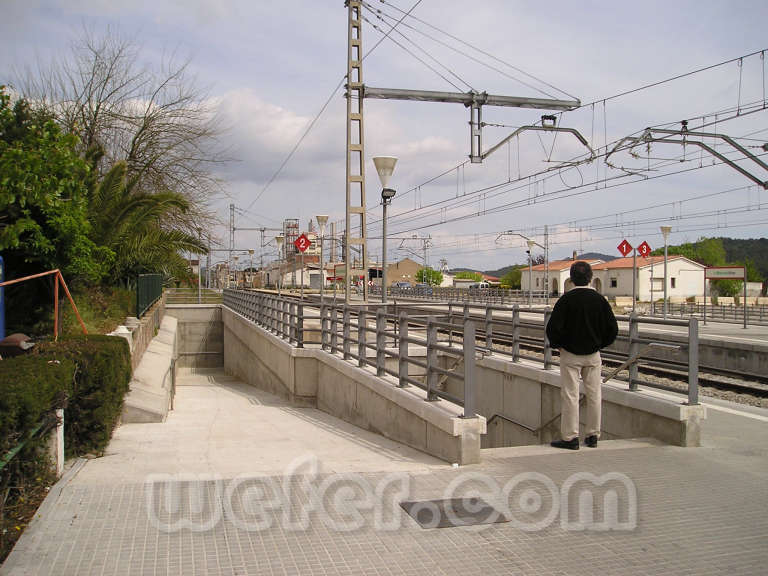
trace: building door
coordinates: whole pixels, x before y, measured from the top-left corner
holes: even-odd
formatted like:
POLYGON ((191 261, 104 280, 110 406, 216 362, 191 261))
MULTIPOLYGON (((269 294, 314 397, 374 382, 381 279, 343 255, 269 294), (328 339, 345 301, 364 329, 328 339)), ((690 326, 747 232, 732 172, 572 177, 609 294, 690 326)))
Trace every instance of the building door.
POLYGON ((593 282, 593 286, 595 290, 599 293, 602 293, 602 284, 600 279, 598 278, 594 278, 593 282))

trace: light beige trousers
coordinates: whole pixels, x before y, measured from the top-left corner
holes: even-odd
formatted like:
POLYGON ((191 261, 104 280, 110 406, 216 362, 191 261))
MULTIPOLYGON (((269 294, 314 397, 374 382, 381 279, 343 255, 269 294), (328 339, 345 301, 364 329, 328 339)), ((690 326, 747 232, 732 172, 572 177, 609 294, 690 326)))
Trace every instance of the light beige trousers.
POLYGON ((583 382, 586 398, 585 436, 595 435, 599 436, 601 427, 601 357, 599 351, 588 355, 575 355, 561 348, 560 355, 561 389, 561 439, 568 440, 579 437, 579 400, 580 382, 583 382))

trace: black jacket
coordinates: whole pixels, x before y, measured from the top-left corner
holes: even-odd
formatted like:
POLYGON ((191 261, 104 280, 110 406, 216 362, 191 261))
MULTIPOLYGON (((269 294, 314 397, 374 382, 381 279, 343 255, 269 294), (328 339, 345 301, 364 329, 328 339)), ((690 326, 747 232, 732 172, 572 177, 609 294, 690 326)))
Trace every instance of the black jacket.
POLYGON ((546 330, 551 347, 564 349, 574 354, 583 355, 591 354, 613 343, 618 333, 617 321, 609 304, 605 298, 593 289, 585 287, 575 287, 561 296, 555 305, 546 330))

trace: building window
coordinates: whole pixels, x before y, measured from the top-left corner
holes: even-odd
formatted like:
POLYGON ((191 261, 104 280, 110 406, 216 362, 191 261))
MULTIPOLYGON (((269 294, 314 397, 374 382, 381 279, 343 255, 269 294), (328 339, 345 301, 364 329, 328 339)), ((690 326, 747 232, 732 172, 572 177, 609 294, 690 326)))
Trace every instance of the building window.
POLYGON ((540 280, 539 278, 536 278, 536 287, 539 288, 540 280))
POLYGON ((610 277, 610 287, 613 288, 617 288, 618 283, 616 277, 612 277, 611 279, 610 277))
POLYGON ((674 289, 676 288, 676 279, 675 277, 671 277, 670 282, 671 280, 671 288, 674 289))

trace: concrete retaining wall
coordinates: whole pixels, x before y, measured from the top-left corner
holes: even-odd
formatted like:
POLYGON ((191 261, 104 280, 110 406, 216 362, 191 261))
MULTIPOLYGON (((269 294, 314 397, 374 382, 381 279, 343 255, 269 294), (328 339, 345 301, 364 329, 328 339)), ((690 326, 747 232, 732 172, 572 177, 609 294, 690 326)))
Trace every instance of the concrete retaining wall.
POLYGON ((131 332, 131 337, 129 341, 131 346, 132 360, 132 370, 135 371, 142 359, 144 353, 155 336, 160 327, 165 314, 166 298, 166 293, 164 292, 161 298, 139 319, 132 317, 127 318, 126 324, 131 332))
POLYGON ((219 367, 224 365, 223 339, 223 325, 221 321, 221 306, 214 304, 166 304, 166 314, 177 319, 179 340, 178 367, 219 367))
POLYGON ((424 391, 414 387, 398 388, 393 377, 380 378, 370 369, 359 368, 340 358, 315 348, 297 349, 227 308, 222 308, 222 320, 224 325, 225 371, 253 385, 285 398, 299 405, 313 406, 344 420, 448 461, 463 464, 477 463, 480 458, 481 435, 486 431, 484 418, 461 419, 462 408, 449 402, 426 402, 424 391))
MULTIPOLYGON (((515 363, 500 358, 486 357, 476 363, 478 412, 486 417, 489 423, 487 436, 483 438, 483 448, 540 444, 559 438, 560 415, 560 375, 558 369, 545 370, 539 365, 523 361, 515 363), (496 413, 505 416, 495 418, 496 413)), ((609 382, 603 385, 602 402, 602 426, 601 437, 605 439, 623 439, 643 437, 652 437, 669 444, 680 446, 700 446, 700 421, 706 417, 706 407, 684 405, 652 390, 630 392, 624 383, 609 382)), ((448 392, 461 398, 463 391, 454 385, 448 392)), ((581 415, 586 414, 582 407, 581 415)), ((583 436, 583 417, 581 424, 583 436)))
POLYGON ((175 360, 177 352, 177 320, 169 315, 162 319, 157 335, 150 342, 138 365, 134 370, 128 393, 125 398, 121 419, 122 423, 143 423, 164 421, 170 408, 174 391, 175 373, 175 360))

